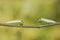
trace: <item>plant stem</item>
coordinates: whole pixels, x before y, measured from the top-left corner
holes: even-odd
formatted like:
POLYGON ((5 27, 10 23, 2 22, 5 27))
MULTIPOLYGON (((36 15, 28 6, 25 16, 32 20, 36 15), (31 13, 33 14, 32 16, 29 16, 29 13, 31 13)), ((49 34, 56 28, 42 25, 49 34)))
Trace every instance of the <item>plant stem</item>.
POLYGON ((52 24, 43 25, 37 26, 25 26, 21 25, 23 26, 18 26, 10 24, 0 24, 0 26, 4 26, 13 27, 24 28, 39 28, 48 27, 58 25, 60 25, 60 22, 56 22, 58 23, 52 24))

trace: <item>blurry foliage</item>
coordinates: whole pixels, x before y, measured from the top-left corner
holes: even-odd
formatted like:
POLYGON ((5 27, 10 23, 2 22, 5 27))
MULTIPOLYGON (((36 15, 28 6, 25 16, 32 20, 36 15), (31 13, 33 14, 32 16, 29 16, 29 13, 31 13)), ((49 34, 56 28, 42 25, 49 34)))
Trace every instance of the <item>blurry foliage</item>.
MULTIPOLYGON (((20 19, 24 21, 24 25, 32 25, 36 26, 37 25, 41 25, 41 23, 38 23, 37 20, 42 17, 54 20, 59 21, 60 21, 60 1, 58 0, 0 0, 0 23, 2 23, 12 20, 16 20, 14 19, 19 20, 20 20, 20 19)), ((1 25, 0 30, 0 40, 55 40, 56 36, 56 34, 58 38, 60 35, 60 31, 59 33, 60 27, 58 26, 54 26, 53 28, 53 26, 45 28, 16 28, 6 27, 2 27, 1 25)))

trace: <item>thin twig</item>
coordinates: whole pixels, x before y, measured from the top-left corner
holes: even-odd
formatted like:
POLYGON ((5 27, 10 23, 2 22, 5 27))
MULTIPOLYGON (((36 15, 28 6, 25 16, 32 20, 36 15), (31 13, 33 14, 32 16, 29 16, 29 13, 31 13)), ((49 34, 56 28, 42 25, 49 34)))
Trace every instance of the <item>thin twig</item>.
POLYGON ((0 24, 0 26, 2 26, 13 27, 25 28, 40 28, 47 27, 51 26, 60 25, 60 22, 58 22, 54 24, 50 24, 38 26, 18 26, 10 24, 0 24))

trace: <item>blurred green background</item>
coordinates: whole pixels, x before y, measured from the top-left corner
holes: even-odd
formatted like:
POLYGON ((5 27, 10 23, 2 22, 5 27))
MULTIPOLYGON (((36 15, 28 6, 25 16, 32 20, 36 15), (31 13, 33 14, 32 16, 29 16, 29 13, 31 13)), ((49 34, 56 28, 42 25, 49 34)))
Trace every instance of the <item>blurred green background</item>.
MULTIPOLYGON (((32 26, 30 25, 34 26, 38 26, 42 24, 40 23, 38 23, 37 20, 42 17, 45 18, 46 18, 57 21, 59 22, 60 20, 60 0, 0 0, 0 23, 4 23, 11 20, 23 20, 24 22, 25 27, 27 24, 27 26, 29 25, 32 26)), ((53 26, 45 28, 17 28, 13 27, 15 28, 10 27, 6 27, 0 26, 0 40, 60 40, 60 26, 59 28, 60 25, 56 25, 58 26, 53 26)))

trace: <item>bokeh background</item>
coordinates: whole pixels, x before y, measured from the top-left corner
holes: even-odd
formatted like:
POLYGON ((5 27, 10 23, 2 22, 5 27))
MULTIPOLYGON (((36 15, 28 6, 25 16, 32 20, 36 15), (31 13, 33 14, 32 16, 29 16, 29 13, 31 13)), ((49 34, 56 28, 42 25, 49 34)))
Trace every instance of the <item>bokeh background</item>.
MULTIPOLYGON (((45 18, 46 18, 57 21, 58 23, 60 20, 60 0, 0 0, 0 23, 4 23, 8 21, 15 20, 23 20, 24 22, 25 27, 27 24, 27 26, 29 25, 32 26, 30 25, 34 26, 38 26, 42 24, 40 23, 38 23, 37 20, 42 17, 45 18)), ((19 28, 13 27, 15 28, 10 27, 0 26, 0 40, 60 40, 60 25, 55 25, 57 26, 53 26, 44 28, 19 28)))

